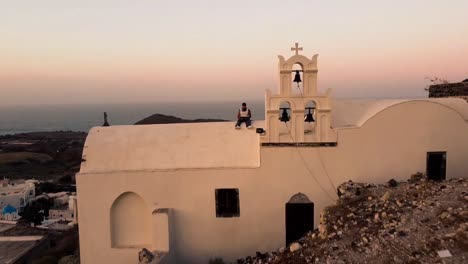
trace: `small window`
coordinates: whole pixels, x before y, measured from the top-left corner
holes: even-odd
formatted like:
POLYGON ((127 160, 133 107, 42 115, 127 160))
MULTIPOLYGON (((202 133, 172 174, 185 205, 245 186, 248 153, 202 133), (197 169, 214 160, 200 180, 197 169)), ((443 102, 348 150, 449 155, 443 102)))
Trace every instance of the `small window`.
POLYGON ((239 196, 239 189, 215 189, 216 209, 216 217, 240 217, 239 196))

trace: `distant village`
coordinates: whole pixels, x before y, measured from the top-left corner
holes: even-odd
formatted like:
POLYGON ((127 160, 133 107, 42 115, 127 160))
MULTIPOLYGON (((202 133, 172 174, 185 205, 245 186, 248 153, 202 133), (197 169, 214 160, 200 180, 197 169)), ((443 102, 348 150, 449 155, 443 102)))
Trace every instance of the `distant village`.
MULTIPOLYGON (((70 192, 45 193, 38 195, 36 195, 35 185, 40 182, 36 180, 16 180, 2 179, 0 182, 0 204, 3 208, 0 214, 0 219, 3 223, 10 224, 16 224, 18 220, 20 220, 22 213, 28 212, 27 211, 28 206, 32 207, 34 203, 38 203, 42 200, 50 202, 50 208, 44 208, 43 219, 37 227, 47 229, 61 229, 59 230, 69 229, 77 223, 76 204, 76 192, 70 192)), ((32 213, 42 213, 38 211, 32 213)), ((32 221, 34 225, 36 224, 32 221)))
POLYGON ((76 233, 77 217, 77 205, 76 192, 65 192, 67 191, 36 194, 36 186, 42 183, 37 180, 17 180, 1 179, 0 184, 0 263, 21 263, 30 259, 40 258, 39 256, 47 252, 48 249, 52 248, 51 241, 66 237, 72 233, 76 233))
POLYGON ((38 261, 43 260, 53 264, 64 258, 74 258, 78 261, 78 257, 77 200, 74 174, 78 171, 81 160, 81 153, 86 133, 74 132, 54 132, 46 133, 42 132, 0 136, 0 263, 29 263, 33 260, 38 261))

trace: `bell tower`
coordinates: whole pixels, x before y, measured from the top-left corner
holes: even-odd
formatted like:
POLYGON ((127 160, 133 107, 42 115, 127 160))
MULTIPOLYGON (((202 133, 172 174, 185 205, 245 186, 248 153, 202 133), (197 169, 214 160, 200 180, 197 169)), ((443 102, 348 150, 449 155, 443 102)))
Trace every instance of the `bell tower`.
POLYGON ((331 89, 322 94, 317 90, 317 78, 318 70, 317 63, 318 53, 310 59, 298 53, 304 49, 296 42, 294 47, 290 49, 296 53, 287 60, 282 56, 278 56, 279 60, 278 68, 279 78, 279 86, 278 93, 274 94, 269 90, 266 91, 265 105, 265 114, 266 132, 262 139, 262 143, 336 143, 336 133, 331 127, 331 111, 332 109, 330 101, 331 89))

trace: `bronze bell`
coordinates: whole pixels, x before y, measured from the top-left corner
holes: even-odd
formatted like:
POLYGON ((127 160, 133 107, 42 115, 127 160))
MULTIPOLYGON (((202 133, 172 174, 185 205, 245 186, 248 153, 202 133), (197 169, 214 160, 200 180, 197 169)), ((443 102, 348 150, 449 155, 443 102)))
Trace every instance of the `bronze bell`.
POLYGON ((293 83, 294 82, 295 82, 299 85, 300 82, 302 82, 301 79, 300 75, 300 71, 298 70, 297 69, 295 75, 293 83))
POLYGON ((312 115, 311 110, 315 109, 312 107, 307 107, 306 109, 308 110, 308 114, 307 112, 306 117, 304 121, 307 122, 315 122, 314 118, 313 117, 313 113, 312 115))
POLYGON ((279 118, 281 122, 285 122, 285 123, 289 121, 290 119, 288 114, 287 111, 290 108, 279 108, 283 110, 281 117, 279 118))

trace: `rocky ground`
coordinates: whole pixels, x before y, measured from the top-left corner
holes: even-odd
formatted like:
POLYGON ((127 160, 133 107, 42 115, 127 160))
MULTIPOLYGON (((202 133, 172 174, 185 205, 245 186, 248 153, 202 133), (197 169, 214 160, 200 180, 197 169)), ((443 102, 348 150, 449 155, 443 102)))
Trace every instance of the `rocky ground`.
POLYGON ((258 252, 256 256, 238 260, 239 263, 381 263, 468 263, 468 179, 453 179, 441 182, 427 181, 422 174, 415 174, 406 182, 389 181, 386 185, 376 185, 348 182, 341 185, 338 189, 340 198, 336 205, 326 208, 322 213, 319 227, 288 247, 282 248, 275 252, 265 253, 258 252))

